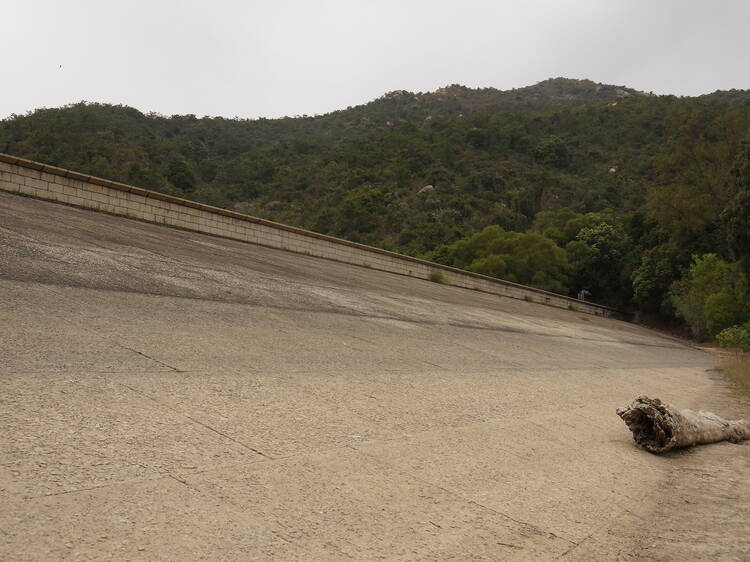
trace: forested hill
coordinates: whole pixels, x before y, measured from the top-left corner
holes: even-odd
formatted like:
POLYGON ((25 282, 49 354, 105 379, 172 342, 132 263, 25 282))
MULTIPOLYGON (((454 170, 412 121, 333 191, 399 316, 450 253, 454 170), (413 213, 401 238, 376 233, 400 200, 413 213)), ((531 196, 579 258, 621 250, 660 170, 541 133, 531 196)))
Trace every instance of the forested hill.
POLYGON ((88 103, 42 110, 0 121, 0 151, 233 209, 563 293, 576 294, 585 288, 594 300, 650 315, 684 318, 698 337, 718 332, 716 328, 749 316, 745 279, 750 181, 750 140, 743 144, 750 124, 750 91, 732 89, 694 98, 653 95, 618 86, 558 78, 517 90, 474 89, 453 85, 431 93, 391 92, 369 103, 324 115, 250 120, 145 114, 128 107, 88 103), (709 269, 725 271, 703 297, 690 296, 691 280, 705 255, 712 256, 709 269), (704 300, 717 293, 738 313, 708 327, 704 300))

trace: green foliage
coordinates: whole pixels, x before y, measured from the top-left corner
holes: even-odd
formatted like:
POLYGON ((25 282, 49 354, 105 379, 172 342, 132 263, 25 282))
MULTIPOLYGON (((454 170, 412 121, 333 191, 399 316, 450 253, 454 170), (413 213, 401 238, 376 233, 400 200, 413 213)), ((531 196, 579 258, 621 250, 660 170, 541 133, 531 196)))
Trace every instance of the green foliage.
POLYGON ((351 190, 343 199, 334 212, 332 225, 336 233, 346 238, 356 241, 364 241, 368 239, 366 235, 377 230, 385 212, 385 201, 382 191, 366 186, 357 189, 351 190))
POLYGON ((170 183, 176 187, 184 191, 189 191, 196 185, 196 178, 188 163, 183 159, 175 158, 169 162, 167 173, 167 178, 170 183))
POLYGON ((721 346, 727 348, 738 348, 746 352, 750 352, 750 322, 745 323, 740 325, 736 325, 725 329, 718 333, 716 337, 721 346))
POLYGON ((552 166, 556 168, 563 168, 567 166, 569 158, 567 149, 564 142, 558 137, 554 135, 546 135, 539 140, 536 146, 534 153, 535 158, 544 164, 552 166))
POLYGON ((536 214, 532 225, 532 229, 542 233, 562 246, 571 241, 577 234, 578 230, 572 232, 575 228, 574 223, 583 216, 568 208, 563 208, 559 209, 541 211, 536 214))
POLYGON ((733 162, 739 150, 739 144, 747 125, 746 112, 736 107, 731 107, 722 112, 710 112, 699 106, 675 107, 668 115, 669 123, 675 134, 667 142, 667 150, 655 158, 656 182, 648 191, 646 207, 649 213, 676 243, 700 248, 703 253, 723 246, 719 216, 734 194, 731 170, 733 162))
POLYGON ((591 295, 593 299, 601 302, 618 303, 622 297, 623 279, 626 273, 625 258, 630 246, 629 238, 620 225, 601 222, 595 225, 581 228, 575 239, 567 244, 565 248, 569 259, 573 265, 573 289, 586 289, 591 295))
POLYGON ((435 270, 437 271, 432 271, 430 275, 430 281, 441 284, 443 284, 446 282, 445 275, 440 271, 435 270))
POLYGON ((679 277, 683 262, 680 251, 670 243, 646 249, 641 255, 640 263, 632 273, 633 300, 643 311, 653 313, 661 312, 666 314, 671 308, 671 303, 668 297, 670 285, 679 277))
POLYGON ((730 293, 726 290, 722 290, 707 297, 704 306, 704 315, 706 319, 706 327, 709 334, 714 337, 723 330, 741 322, 748 316, 746 304, 735 294, 730 293))
POLYGON ((743 141, 733 167, 732 171, 736 193, 728 203, 722 214, 727 234, 727 241, 730 252, 735 259, 739 260, 746 274, 750 274, 750 132, 743 141))
POLYGON ((672 285, 672 298, 677 314, 685 320, 695 337, 703 339, 726 326, 726 322, 733 322, 747 318, 747 294, 746 278, 736 264, 726 262, 714 254, 706 254, 702 256, 695 256, 686 276, 672 285))
POLYGON ((563 208, 548 211, 541 211, 536 214, 531 229, 542 233, 562 247, 575 239, 584 228, 596 227, 604 222, 614 224, 619 221, 614 210, 608 208, 598 212, 578 213, 568 208, 563 208))
POLYGON ((567 292, 567 273, 569 268, 564 250, 560 248, 551 240, 536 232, 531 231, 525 233, 509 232, 496 225, 485 228, 482 232, 456 242, 445 250, 445 260, 451 265, 479 273, 556 292, 567 292))

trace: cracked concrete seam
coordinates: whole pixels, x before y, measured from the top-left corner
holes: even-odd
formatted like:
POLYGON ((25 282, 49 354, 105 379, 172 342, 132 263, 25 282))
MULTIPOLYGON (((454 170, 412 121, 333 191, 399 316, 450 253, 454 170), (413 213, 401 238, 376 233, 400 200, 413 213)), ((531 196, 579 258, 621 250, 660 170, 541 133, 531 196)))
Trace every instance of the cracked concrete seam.
POLYGON ((551 536, 575 545, 579 544, 574 541, 558 535, 553 532, 543 529, 534 524, 516 519, 498 510, 482 504, 476 501, 466 497, 455 491, 444 487, 439 484, 424 479, 383 460, 374 455, 363 451, 350 444, 345 447, 347 447, 371 459, 377 463, 387 467, 395 472, 403 474, 415 480, 436 488, 466 503, 475 505, 483 509, 500 516, 505 519, 512 521, 520 525, 530 528, 543 535, 551 536))
POLYGON ((241 446, 250 451, 272 461, 273 457, 264 453, 257 449, 222 432, 208 425, 177 409, 155 398, 124 383, 119 382, 120 385, 139 395, 155 402, 164 408, 184 417, 193 423, 211 431, 241 446))

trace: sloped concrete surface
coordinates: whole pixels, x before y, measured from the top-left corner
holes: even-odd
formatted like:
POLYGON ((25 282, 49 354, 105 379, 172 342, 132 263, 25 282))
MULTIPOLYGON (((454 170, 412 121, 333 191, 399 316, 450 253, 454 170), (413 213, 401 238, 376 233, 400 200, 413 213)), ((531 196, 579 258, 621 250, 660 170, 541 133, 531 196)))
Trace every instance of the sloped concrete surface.
POLYGON ((660 458, 638 450, 614 410, 641 394, 658 396, 680 407, 714 408, 729 417, 747 416, 747 406, 715 375, 711 356, 633 325, 24 198, 0 192, 0 502, 0 558, 8 560, 93 559, 469 560, 748 559, 748 535, 750 495, 748 445, 719 444, 660 458), (716 465, 733 467, 723 478, 714 478, 716 465), (713 528, 699 516, 710 511, 716 520, 713 528), (674 517, 684 507, 691 515, 674 517))

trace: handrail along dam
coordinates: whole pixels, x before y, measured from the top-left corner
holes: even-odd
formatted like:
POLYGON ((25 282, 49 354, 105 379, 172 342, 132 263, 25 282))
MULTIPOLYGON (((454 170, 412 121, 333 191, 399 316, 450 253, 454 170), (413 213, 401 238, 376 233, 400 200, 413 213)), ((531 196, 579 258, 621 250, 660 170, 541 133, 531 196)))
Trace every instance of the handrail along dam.
POLYGON ((195 228, 159 220, 143 193, 104 186, 93 180, 4 157, 0 163, 0 413, 3 429, 0 452, 0 558, 8 560, 95 559, 469 560, 742 559, 750 552, 747 507, 750 503, 748 446, 724 443, 660 457, 638 450, 614 411, 640 394, 659 396, 683 407, 714 409, 730 417, 747 417, 748 407, 713 369, 713 356, 645 329, 607 317, 608 309, 525 288, 446 270, 450 286, 428 282, 431 264, 321 239, 333 256, 313 256, 322 246, 294 247, 302 233, 259 222, 253 228, 269 239, 284 230, 280 243, 242 238, 241 218, 224 215, 239 236, 214 231, 225 223, 207 218, 215 212, 152 197, 175 213, 196 217, 195 228), (110 189, 134 205, 112 205, 110 189), (49 183, 61 186, 51 197, 49 183))

